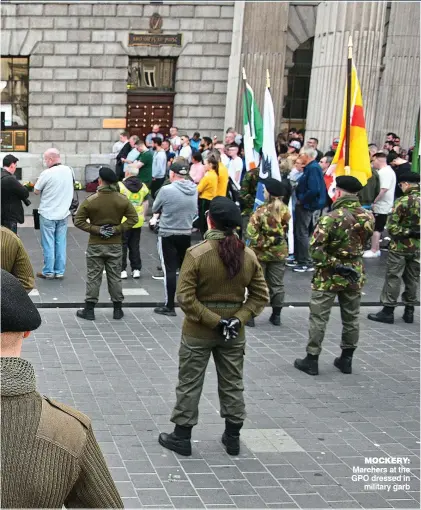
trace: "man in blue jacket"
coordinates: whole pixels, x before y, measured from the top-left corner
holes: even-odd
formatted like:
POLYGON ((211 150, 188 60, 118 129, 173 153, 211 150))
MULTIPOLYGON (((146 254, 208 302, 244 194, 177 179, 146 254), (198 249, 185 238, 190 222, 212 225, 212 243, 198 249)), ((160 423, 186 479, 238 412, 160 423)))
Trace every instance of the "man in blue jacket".
POLYGON ((304 169, 302 177, 298 181, 296 192, 297 200, 295 210, 295 224, 294 228, 295 238, 295 252, 297 264, 292 271, 299 272, 314 271, 313 264, 309 254, 309 248, 310 226, 314 211, 320 210, 325 206, 327 192, 321 167, 316 161, 317 153, 315 149, 307 147, 301 152, 300 157, 305 163, 304 169))

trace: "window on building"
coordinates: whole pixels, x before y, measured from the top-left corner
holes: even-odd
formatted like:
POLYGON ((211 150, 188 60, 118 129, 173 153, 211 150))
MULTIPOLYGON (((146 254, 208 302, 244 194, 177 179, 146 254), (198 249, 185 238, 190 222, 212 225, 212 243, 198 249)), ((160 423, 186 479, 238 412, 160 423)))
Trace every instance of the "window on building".
POLYGON ((1 74, 0 78, 1 96, 1 104, 0 108, 1 118, 1 151, 27 151, 28 115, 28 109, 29 57, 1 57, 1 74))
POLYGON ((288 85, 288 92, 285 98, 285 104, 283 112, 284 127, 290 128, 292 127, 301 128, 305 128, 307 112, 313 53, 313 48, 314 38, 310 38, 296 49, 293 55, 293 66, 289 71, 287 79, 288 85))
POLYGON ((128 82, 127 87, 129 91, 149 91, 153 92, 162 91, 173 91, 175 78, 175 59, 168 59, 131 57, 129 61, 128 78, 128 82))

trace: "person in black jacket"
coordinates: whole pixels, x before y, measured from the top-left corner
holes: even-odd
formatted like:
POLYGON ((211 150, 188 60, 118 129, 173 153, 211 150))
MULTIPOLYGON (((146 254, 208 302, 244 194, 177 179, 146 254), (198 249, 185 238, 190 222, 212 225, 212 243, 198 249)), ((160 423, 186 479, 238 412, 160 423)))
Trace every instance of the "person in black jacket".
POLYGON ((124 169, 124 163, 123 159, 126 159, 130 151, 134 148, 137 137, 131 136, 127 142, 124 145, 116 157, 116 163, 115 172, 117 176, 119 181, 123 180, 125 176, 124 169))
POLYGON ((27 200, 29 195, 28 189, 20 184, 14 175, 19 160, 14 156, 9 154, 3 158, 3 167, 1 173, 1 225, 12 230, 16 235, 17 231, 17 223, 24 223, 24 212, 22 202, 27 200))

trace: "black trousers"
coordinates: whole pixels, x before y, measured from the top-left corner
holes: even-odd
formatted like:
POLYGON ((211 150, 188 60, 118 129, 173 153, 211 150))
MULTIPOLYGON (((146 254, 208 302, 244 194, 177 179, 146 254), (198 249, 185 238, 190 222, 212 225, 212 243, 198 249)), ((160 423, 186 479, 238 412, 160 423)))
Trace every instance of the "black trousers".
POLYGON ((182 264, 187 250, 191 244, 191 235, 172 235, 167 237, 158 236, 158 251, 164 273, 164 278, 166 306, 173 310, 176 290, 176 273, 182 264))
POLYGON ((152 181, 150 190, 151 190, 152 199, 153 197, 154 199, 159 190, 162 186, 165 180, 165 176, 164 178, 159 178, 152 181))
POLYGON ((132 271, 142 269, 142 265, 140 253, 140 246, 141 228, 133 228, 123 233, 122 267, 122 271, 126 270, 127 266, 127 254, 128 252, 131 267, 132 271))
POLYGON ((210 202, 209 200, 205 199, 199 198, 199 208, 198 206, 199 212, 199 228, 202 235, 203 237, 204 235, 208 229, 206 216, 206 212, 209 210, 210 202))
POLYGON ((17 222, 13 221, 6 220, 2 220, 1 224, 16 234, 17 234, 17 222))

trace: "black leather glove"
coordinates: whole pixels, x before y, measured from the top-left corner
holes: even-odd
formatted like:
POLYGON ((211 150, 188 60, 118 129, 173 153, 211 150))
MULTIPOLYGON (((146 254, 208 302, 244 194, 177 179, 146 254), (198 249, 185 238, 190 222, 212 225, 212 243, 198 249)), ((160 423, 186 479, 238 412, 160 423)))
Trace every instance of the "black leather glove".
POLYGON ((228 330, 229 338, 227 339, 233 339, 237 338, 238 335, 241 328, 241 322, 238 318, 234 317, 233 317, 229 319, 228 318, 227 332, 228 330))
POLYGON ((104 225, 100 227, 100 236, 104 239, 108 239, 114 235, 115 233, 115 228, 111 225, 104 225))
POLYGON ((350 267, 340 264, 341 265, 336 265, 335 270, 335 272, 347 280, 351 283, 356 283, 359 281, 360 277, 360 273, 351 267, 350 267))
POLYGON ((274 237, 274 245, 278 245, 281 244, 283 238, 281 237, 283 236, 277 235, 275 236, 274 237))
POLYGON ((216 328, 220 335, 226 340, 227 340, 228 332, 227 325, 228 327, 228 320, 224 319, 221 319, 218 324, 216 328))

